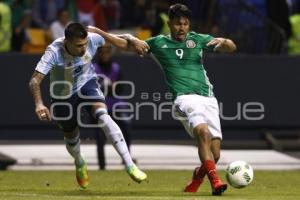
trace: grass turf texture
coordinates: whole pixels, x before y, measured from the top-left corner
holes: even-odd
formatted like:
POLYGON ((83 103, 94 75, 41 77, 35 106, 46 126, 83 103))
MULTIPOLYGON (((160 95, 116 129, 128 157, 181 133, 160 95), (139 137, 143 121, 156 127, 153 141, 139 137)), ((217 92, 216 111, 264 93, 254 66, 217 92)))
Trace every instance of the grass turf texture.
MULTIPOLYGON (((254 181, 247 188, 241 189, 235 189, 230 186, 222 197, 217 197, 211 196, 211 190, 207 178, 198 193, 190 194, 182 192, 182 190, 187 181, 190 180, 192 171, 171 171, 155 170, 153 171, 147 171, 149 178, 149 182, 138 184, 131 180, 124 171, 91 171, 90 176, 91 180, 88 189, 83 190, 78 187, 75 178, 74 172, 70 171, 4 171, 0 172, 0 199, 10 200, 13 199, 24 199, 28 200, 33 199, 61 199, 65 200, 70 199, 107 199, 111 200, 116 199, 149 199, 153 200, 158 199, 203 199, 242 200, 264 200, 268 199, 273 200, 293 200, 300 199, 300 171, 255 171, 254 181)), ((225 177, 224 172, 221 172, 221 176, 225 177)))

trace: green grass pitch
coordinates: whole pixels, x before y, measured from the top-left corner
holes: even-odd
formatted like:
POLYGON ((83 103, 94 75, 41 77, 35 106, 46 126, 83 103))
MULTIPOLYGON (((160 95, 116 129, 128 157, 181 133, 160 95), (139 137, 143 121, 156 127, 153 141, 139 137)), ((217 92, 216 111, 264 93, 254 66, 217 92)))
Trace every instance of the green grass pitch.
MULTIPOLYGON (((149 182, 138 184, 131 180, 124 171, 90 171, 90 177, 91 179, 89 188, 85 190, 80 189, 77 185, 73 171, 0 171, 0 199, 7 200, 24 199, 28 200, 35 199, 56 199, 68 200, 91 199, 105 199, 109 200, 118 199, 147 199, 151 200, 160 199, 164 200, 171 199, 192 199, 211 200, 215 199, 230 200, 295 200, 300 199, 300 171, 255 171, 255 177, 253 183, 245 189, 235 189, 230 186, 222 197, 217 197, 211 196, 211 191, 207 179, 198 192, 194 194, 188 194, 181 192, 184 186, 191 176, 191 171, 177 171, 155 170, 152 171, 147 171, 149 178, 149 182)), ((224 172, 221 172, 220 176, 224 177, 224 172)))

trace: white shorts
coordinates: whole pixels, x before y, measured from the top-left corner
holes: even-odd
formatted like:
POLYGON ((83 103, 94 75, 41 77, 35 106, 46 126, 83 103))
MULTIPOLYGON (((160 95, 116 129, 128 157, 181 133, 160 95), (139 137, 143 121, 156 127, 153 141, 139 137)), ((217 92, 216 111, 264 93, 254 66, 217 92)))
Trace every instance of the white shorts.
POLYGON ((176 98, 174 102, 173 112, 176 118, 178 118, 181 122, 190 136, 194 138, 193 129, 200 124, 207 124, 212 138, 218 138, 222 139, 222 135, 219 114, 218 100, 214 97, 207 97, 194 94, 190 95, 181 95, 176 98))

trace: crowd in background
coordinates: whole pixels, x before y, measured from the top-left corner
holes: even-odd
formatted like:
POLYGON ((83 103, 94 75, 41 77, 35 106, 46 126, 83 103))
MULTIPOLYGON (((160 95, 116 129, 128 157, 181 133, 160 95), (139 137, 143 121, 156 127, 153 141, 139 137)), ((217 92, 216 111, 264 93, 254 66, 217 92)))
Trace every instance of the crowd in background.
MULTIPOLYGON (((225 36, 230 37, 238 43, 240 53, 287 53, 288 49, 293 53, 300 53, 300 18, 298 13, 300 13, 300 0, 0 0, 0 52, 20 51, 25 52, 35 52, 35 47, 30 46, 38 43, 38 37, 43 43, 47 44, 55 39, 64 35, 64 29, 69 22, 74 21, 78 21, 87 25, 93 25, 107 31, 123 30, 134 34, 142 39, 159 34, 169 34, 167 23, 168 19, 167 12, 169 5, 176 3, 182 3, 188 5, 192 12, 192 29, 198 32, 211 34, 214 36, 225 36), (273 44, 280 41, 279 47, 273 44), (275 34, 278 32, 280 37, 275 34)), ((43 45, 40 49, 44 49, 43 45)))

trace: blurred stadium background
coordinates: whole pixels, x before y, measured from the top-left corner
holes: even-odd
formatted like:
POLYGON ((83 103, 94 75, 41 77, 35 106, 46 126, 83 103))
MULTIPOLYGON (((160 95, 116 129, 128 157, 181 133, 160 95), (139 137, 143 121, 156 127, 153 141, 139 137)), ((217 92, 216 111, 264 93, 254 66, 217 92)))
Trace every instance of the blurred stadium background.
MULTIPOLYGON (((34 107, 28 88, 28 82, 37 62, 46 47, 55 37, 59 28, 58 23, 77 21, 88 24, 92 24, 112 33, 130 33, 142 39, 162 33, 167 35, 166 12, 169 5, 177 2, 186 4, 193 10, 192 29, 198 32, 227 37, 235 41, 238 47, 237 53, 230 55, 206 55, 204 62, 210 78, 215 88, 215 93, 220 103, 223 134, 223 157, 219 165, 224 168, 228 162, 239 159, 248 161, 258 169, 300 169, 300 123, 299 118, 300 64, 300 0, 184 0, 180 1, 138 0, 5 0, 0 0, 0 58, 1 62, 0 85, 1 89, 0 120, 0 169, 56 169, 72 169, 71 160, 64 149, 62 134, 53 123, 47 124, 38 121, 34 112, 34 107)), ((192 169, 198 162, 196 147, 179 122, 172 119, 170 112, 163 112, 160 120, 154 108, 167 101, 165 97, 166 89, 163 76, 158 65, 149 57, 142 58, 129 53, 117 52, 114 59, 122 65, 125 80, 133 81, 135 86, 134 95, 129 101, 135 106, 135 112, 139 112, 139 120, 132 120, 132 153, 142 168, 155 169, 192 169), (152 104, 147 106, 146 102, 152 104)), ((97 169, 96 150, 93 130, 83 129, 81 133, 83 149, 93 169, 97 169)), ((108 170, 122 168, 120 161, 110 145, 106 145, 108 170)), ((47 80, 43 86, 44 101, 49 105, 49 90, 47 80)), ((132 88, 126 88, 124 93, 130 94, 132 88)))

